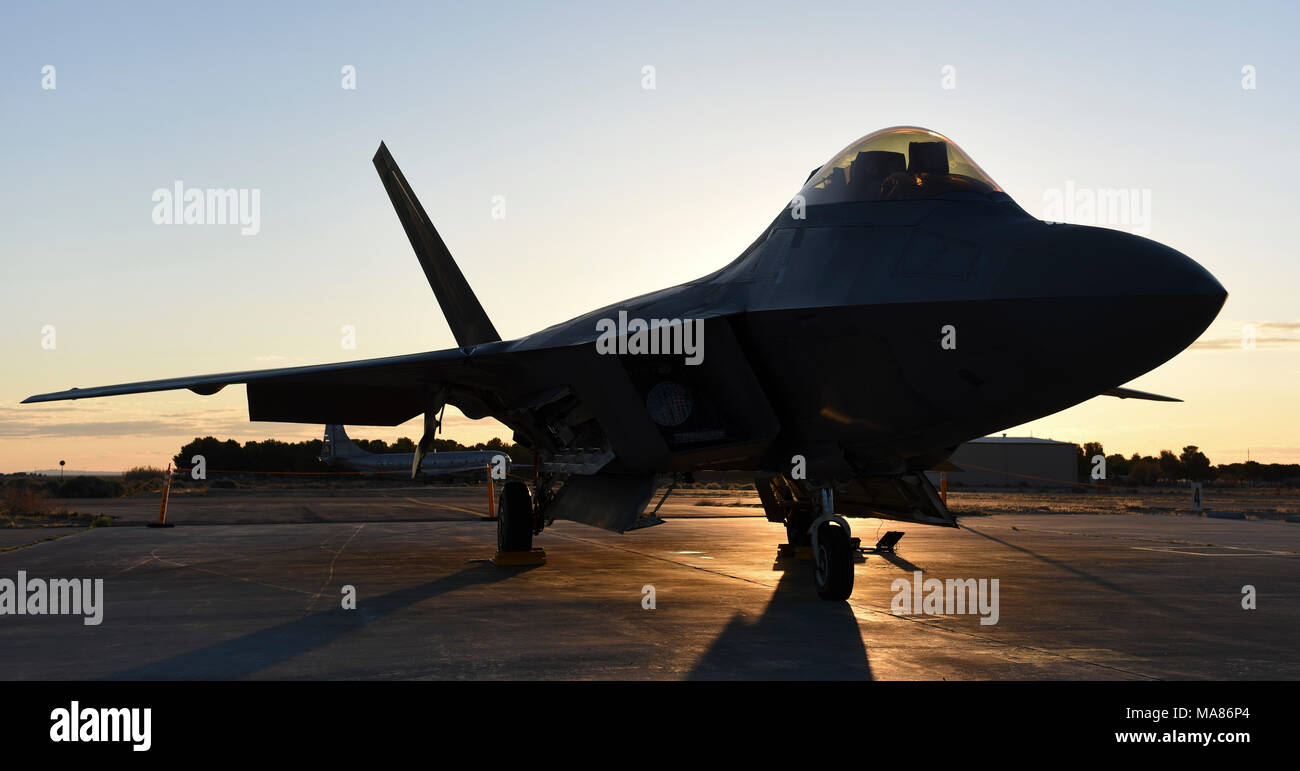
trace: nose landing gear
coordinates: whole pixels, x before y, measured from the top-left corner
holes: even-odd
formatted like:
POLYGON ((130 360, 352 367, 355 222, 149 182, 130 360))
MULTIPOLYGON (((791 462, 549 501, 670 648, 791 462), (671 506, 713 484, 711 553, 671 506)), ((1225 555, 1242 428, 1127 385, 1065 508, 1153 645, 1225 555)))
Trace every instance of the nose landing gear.
POLYGON ((817 515, 809 528, 815 565, 814 577, 817 594, 824 600, 845 601, 851 595, 854 583, 854 561, 856 550, 847 521, 834 513, 833 489, 823 487, 816 502, 817 515))
POLYGON ((852 593, 854 582, 854 554, 848 529, 832 521, 827 521, 820 524, 814 538, 815 584, 817 593, 822 599, 834 601, 847 600, 852 593))
POLYGON ((853 538, 847 521, 835 512, 833 488, 808 486, 797 492, 784 483, 770 487, 759 484, 758 489, 770 520, 784 522, 789 545, 781 548, 781 553, 801 560, 806 551, 814 562, 814 582, 818 597, 833 601, 844 601, 851 595, 854 583, 854 566, 860 552, 858 539, 853 538))

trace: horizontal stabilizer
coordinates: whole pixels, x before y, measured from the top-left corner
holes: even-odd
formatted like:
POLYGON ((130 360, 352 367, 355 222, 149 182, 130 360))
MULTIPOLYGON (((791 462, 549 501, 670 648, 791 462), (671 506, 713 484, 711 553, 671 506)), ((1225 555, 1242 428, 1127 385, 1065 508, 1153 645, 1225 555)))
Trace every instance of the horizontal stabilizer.
POLYGON ((1115 388, 1104 392, 1100 395, 1105 395, 1123 399, 1130 398, 1145 400, 1168 402, 1182 402, 1183 400, 1177 398, 1126 388, 1115 388))

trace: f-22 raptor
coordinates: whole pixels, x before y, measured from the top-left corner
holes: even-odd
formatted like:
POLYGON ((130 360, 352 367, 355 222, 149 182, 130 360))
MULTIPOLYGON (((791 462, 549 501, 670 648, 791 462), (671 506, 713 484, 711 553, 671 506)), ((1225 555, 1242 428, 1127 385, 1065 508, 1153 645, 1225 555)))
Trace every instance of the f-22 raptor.
POLYGON ((246 384, 250 420, 394 426, 423 413, 424 430, 414 466, 428 449, 448 403, 472 419, 493 417, 540 459, 534 482, 509 481, 499 497, 498 548, 522 552, 555 519, 571 519, 621 532, 635 525, 662 482, 704 469, 751 472, 768 518, 785 525, 790 544, 811 547, 817 593, 839 601, 851 595, 856 545, 845 517, 874 516, 945 526, 956 524, 923 472, 944 462, 961 442, 1048 415, 1102 394, 1168 400, 1121 386, 1181 352, 1207 328, 1227 299, 1214 276, 1184 254, 1151 240, 1106 228, 1046 223, 1027 214, 953 142, 930 129, 898 126, 868 134, 813 171, 801 190, 737 259, 705 277, 600 309, 519 339, 503 342, 384 144, 372 160, 458 344, 454 349, 353 362, 179 378, 41 394, 26 403, 187 388, 205 396, 232 384, 246 384), (693 356, 682 355, 688 332, 696 335, 693 356))

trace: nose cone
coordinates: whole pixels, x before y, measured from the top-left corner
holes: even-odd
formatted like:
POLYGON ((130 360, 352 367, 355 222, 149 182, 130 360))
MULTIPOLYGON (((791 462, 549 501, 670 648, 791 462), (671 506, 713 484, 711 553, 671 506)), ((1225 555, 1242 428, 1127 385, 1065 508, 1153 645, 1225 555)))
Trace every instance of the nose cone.
POLYGON ((1192 342, 1209 326, 1226 300, 1227 292, 1212 274, 1188 256, 1153 240, 1110 229, 1069 225, 1050 225, 1020 244, 1009 262, 1005 288, 1014 295, 1078 299, 1077 310, 1088 315, 1128 313, 1127 328, 1132 331, 1158 332, 1172 342, 1182 341, 1179 350, 1192 342))
POLYGON ((1097 294, 1104 295, 1109 288, 1133 296, 1186 298, 1191 301, 1186 310, 1197 308, 1209 313, 1197 334, 1211 322, 1226 299, 1228 293, 1209 271, 1186 255, 1158 242, 1131 234, 1099 228, 1086 228, 1081 233, 1066 234, 1066 251, 1092 264, 1091 281, 1085 283, 1097 294), (1107 277, 1119 278, 1117 282, 1106 281, 1107 277))
POLYGON ((1146 329, 1171 349, 1165 358, 1171 357, 1195 341, 1211 324, 1226 301, 1227 292, 1213 275, 1190 257, 1155 241, 1130 234, 1102 229, 1089 229, 1100 232, 1085 240, 1085 248, 1095 245, 1103 247, 1091 258, 1108 273, 1112 273, 1121 279, 1113 285, 1094 273, 1091 289, 1103 297, 1108 289, 1141 305, 1130 310, 1130 328, 1146 329))
POLYGON ((1228 292, 1208 271, 1186 255, 1152 240, 1110 229, 1069 225, 1043 225, 1013 248, 998 287, 1006 297, 1020 298, 1037 309, 1026 326, 1035 329, 1034 337, 1049 334, 1057 339, 1055 364, 1090 389, 1115 387, 1156 367, 1186 348, 1201 335, 1219 313, 1228 292))

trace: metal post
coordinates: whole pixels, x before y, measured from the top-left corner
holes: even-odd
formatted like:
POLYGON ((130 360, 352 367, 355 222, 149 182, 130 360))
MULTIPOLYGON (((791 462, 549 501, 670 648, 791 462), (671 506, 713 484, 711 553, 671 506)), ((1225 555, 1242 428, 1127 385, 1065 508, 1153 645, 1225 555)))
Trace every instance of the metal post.
POLYGON ((489 462, 486 466, 487 475, 486 480, 488 496, 488 519, 496 519, 496 510, 494 498, 494 483, 492 475, 492 466, 489 462))
POLYGON ((173 473, 171 465, 169 462, 163 484, 159 518, 158 522, 148 526, 161 528, 172 527, 172 525, 166 523, 166 512, 173 473))

